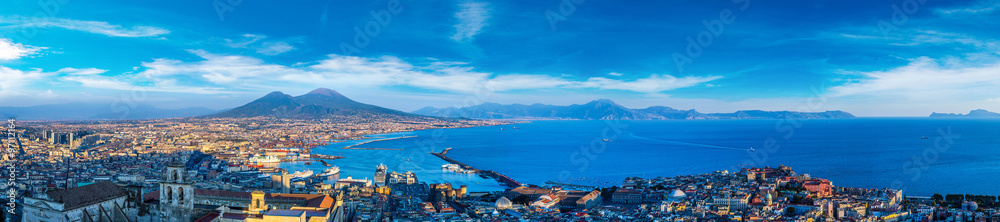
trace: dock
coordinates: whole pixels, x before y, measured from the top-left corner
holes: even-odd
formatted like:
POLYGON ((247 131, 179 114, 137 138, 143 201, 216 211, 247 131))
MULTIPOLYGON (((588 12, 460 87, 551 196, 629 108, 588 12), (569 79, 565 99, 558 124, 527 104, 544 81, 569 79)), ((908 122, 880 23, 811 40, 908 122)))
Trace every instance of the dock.
POLYGON ((469 165, 465 164, 446 156, 447 151, 451 149, 451 147, 440 153, 429 153, 436 156, 447 162, 452 164, 456 164, 465 169, 471 170, 480 174, 488 177, 493 178, 511 188, 520 187, 522 184, 507 176, 497 172, 490 170, 480 170, 473 167, 469 165))
POLYGON ((581 185, 575 184, 563 183, 551 181, 547 181, 546 184, 554 185, 572 188, 585 189, 592 189, 597 187, 599 186, 595 186, 581 185))
POLYGON ((392 150, 401 151, 404 149, 398 148, 365 148, 349 147, 351 148, 346 147, 342 149, 346 149, 363 150, 392 150))
POLYGON ((312 159, 329 160, 333 160, 345 158, 341 156, 326 155, 320 154, 311 154, 309 158, 312 159))
POLYGON ((363 142, 343 147, 342 149, 359 149, 380 150, 401 150, 403 149, 385 148, 353 148, 356 146, 363 145, 368 143, 399 139, 412 138, 417 137, 418 136, 402 136, 400 137, 396 137, 379 139, 368 141, 363 142))

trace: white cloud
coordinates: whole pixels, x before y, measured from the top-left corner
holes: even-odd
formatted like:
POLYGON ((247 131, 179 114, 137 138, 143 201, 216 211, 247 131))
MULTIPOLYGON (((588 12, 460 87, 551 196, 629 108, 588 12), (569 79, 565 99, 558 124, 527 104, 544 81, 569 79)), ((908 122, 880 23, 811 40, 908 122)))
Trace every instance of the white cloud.
POLYGON ((667 75, 655 75, 630 81, 614 80, 596 77, 583 81, 568 79, 572 77, 531 74, 495 74, 476 71, 465 63, 433 61, 422 65, 416 65, 396 57, 386 56, 375 58, 335 55, 303 67, 292 67, 267 63, 259 59, 245 56, 212 54, 201 50, 189 50, 204 60, 189 62, 169 59, 156 59, 151 62, 141 63, 146 68, 136 75, 150 79, 159 80, 195 77, 213 84, 233 88, 260 90, 272 90, 279 85, 310 86, 317 86, 339 88, 375 88, 387 86, 404 86, 455 93, 474 93, 481 90, 500 91, 545 89, 554 88, 574 89, 589 88, 631 91, 646 93, 653 93, 693 86, 720 78, 716 76, 704 77, 688 77, 678 78, 667 75))
POLYGON ((935 12, 940 15, 945 16, 971 15, 988 14, 995 11, 1000 5, 1000 0, 981 0, 976 2, 971 6, 957 8, 941 9, 937 9, 935 12))
POLYGON ((841 86, 832 87, 828 89, 829 95, 835 97, 858 97, 871 100, 879 99, 904 103, 916 101, 923 103, 943 103, 960 100, 967 101, 980 101, 1000 96, 1000 74, 1000 63, 993 62, 985 65, 968 64, 952 61, 940 61, 923 57, 911 60, 908 65, 885 71, 861 72, 857 74, 863 77, 841 86))
POLYGON ((632 81, 624 81, 611 79, 600 77, 592 77, 583 82, 579 83, 578 87, 633 91, 647 93, 654 93, 699 85, 703 83, 723 78, 720 76, 696 77, 688 77, 678 78, 668 75, 658 75, 654 74, 646 78, 643 78, 632 81))
POLYGON ((45 73, 38 69, 27 71, 18 70, 7 67, 0 66, 0 91, 0 95, 4 96, 13 95, 24 95, 26 86, 36 81, 44 78, 52 73, 45 73))
POLYGON ((66 67, 68 68, 63 68, 57 71, 57 73, 64 73, 72 75, 90 75, 101 74, 107 72, 107 70, 100 69, 94 68, 88 68, 80 69, 72 68, 66 67))
POLYGON ((607 75, 616 76, 623 76, 623 75, 622 73, 612 72, 607 75))
POLYGON ((203 61, 185 63, 181 61, 168 59, 156 59, 152 62, 143 62, 142 66, 148 68, 138 74, 151 78, 157 78, 166 76, 185 75, 199 76, 212 83, 234 83, 249 78, 265 76, 279 76, 298 72, 298 70, 279 65, 267 64, 262 60, 255 58, 243 56, 231 56, 214 54, 201 50, 190 50, 188 51, 204 59, 203 61))
POLYGON ((48 48, 25 45, 18 43, 14 43, 9 39, 0 38, 0 60, 16 60, 26 56, 29 56, 37 54, 40 51, 48 48))
POLYGON ((118 25, 113 25, 106 22, 98 21, 87 21, 58 18, 30 18, 18 16, 0 16, 0 23, 11 24, 21 27, 35 27, 46 28, 51 27, 62 28, 70 30, 81 31, 117 37, 144 37, 165 35, 171 31, 158 27, 137 25, 130 27, 125 27, 118 25))
POLYGON ((276 55, 284 53, 296 49, 289 44, 285 42, 267 42, 261 44, 261 47, 257 49, 257 52, 266 55, 276 55))
POLYGON ((222 44, 228 47, 235 48, 244 48, 248 47, 248 45, 252 44, 262 39, 266 38, 266 36, 255 34, 246 34, 242 35, 243 39, 241 40, 237 40, 227 39, 223 40, 227 43, 222 44))
POLYGON ((38 94, 37 97, 42 98, 44 98, 49 99, 58 97, 58 95, 54 93, 51 89, 50 89, 45 92, 41 93, 38 94))
POLYGON ((154 79, 146 85, 139 85, 135 84, 136 80, 125 78, 96 75, 75 75, 73 76, 67 76, 60 78, 62 81, 75 82, 80 84, 85 87, 91 88, 136 91, 170 92, 177 93, 209 94, 232 93, 217 87, 202 87, 196 86, 180 85, 176 79, 154 79))
POLYGON ((243 39, 239 40, 225 39, 223 45, 233 48, 245 48, 254 49, 258 53, 271 56, 281 54, 296 49, 294 46, 284 41, 260 41, 267 38, 267 36, 255 34, 244 34, 243 39))
POLYGON ((459 22, 453 27, 456 29, 455 34, 451 36, 451 39, 458 42, 465 42, 471 39, 480 32, 483 27, 488 25, 485 21, 490 17, 487 3, 483 2, 477 2, 469 1, 459 5, 459 11, 455 12, 455 17, 459 22))

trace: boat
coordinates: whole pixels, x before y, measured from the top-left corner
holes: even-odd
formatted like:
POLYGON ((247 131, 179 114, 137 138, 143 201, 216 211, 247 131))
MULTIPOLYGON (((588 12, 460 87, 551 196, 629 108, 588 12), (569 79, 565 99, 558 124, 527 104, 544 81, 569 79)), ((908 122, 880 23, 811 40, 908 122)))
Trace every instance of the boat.
POLYGON ((272 156, 265 156, 257 155, 255 156, 250 158, 249 161, 259 164, 264 163, 279 163, 280 161, 281 160, 277 158, 272 156))
POLYGON ((752 147, 751 147, 746 151, 751 152, 755 152, 755 149, 752 147))
POLYGON ((929 139, 929 137, 921 137, 921 139, 929 139))
POLYGON ((312 165, 312 163, 310 162, 305 162, 304 165, 312 165))
POLYGON ((604 142, 610 142, 610 140, 608 139, 603 139, 604 142))
POLYGON ((500 130, 506 130, 504 128, 500 128, 500 130))
POLYGON ((462 167, 457 164, 444 164, 446 165, 442 165, 442 169, 446 169, 455 171, 461 169, 461 168, 462 167))
POLYGON ((319 175, 321 176, 332 176, 337 174, 340 172, 339 167, 335 166, 325 169, 324 170, 322 174, 319 175))
POLYGON ((518 127, 513 127, 513 129, 521 129, 518 127))
POLYGON ((313 171, 311 170, 307 170, 305 171, 297 171, 290 176, 293 178, 304 178, 309 177, 313 175, 313 171))

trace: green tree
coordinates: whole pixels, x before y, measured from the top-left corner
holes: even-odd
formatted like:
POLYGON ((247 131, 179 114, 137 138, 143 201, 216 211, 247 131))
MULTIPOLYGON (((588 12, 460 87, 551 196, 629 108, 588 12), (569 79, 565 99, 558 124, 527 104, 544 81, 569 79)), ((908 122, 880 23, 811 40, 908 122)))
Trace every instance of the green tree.
POLYGON ((939 203, 944 201, 944 197, 940 194, 935 194, 937 193, 933 194, 931 198, 935 203, 939 203))

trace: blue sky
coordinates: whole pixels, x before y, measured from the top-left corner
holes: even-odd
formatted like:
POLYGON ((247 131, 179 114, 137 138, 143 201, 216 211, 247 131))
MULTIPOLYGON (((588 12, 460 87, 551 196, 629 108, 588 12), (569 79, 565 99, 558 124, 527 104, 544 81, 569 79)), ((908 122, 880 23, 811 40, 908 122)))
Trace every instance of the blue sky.
POLYGON ((166 108, 205 107, 216 109, 236 107, 274 90, 299 95, 319 87, 332 88, 358 101, 408 111, 424 107, 468 106, 484 102, 575 104, 606 97, 633 109, 659 105, 710 112, 728 112, 747 109, 813 111, 842 110, 861 116, 924 116, 932 112, 961 112, 981 108, 1000 111, 1000 31, 1000 0, 939 1, 931 0, 803 1, 728 0, 724 1, 653 1, 631 2, 587 0, 503 1, 465 1, 356 0, 346 1, 244 1, 236 0, 147 2, 43 0, 11 2, 0 10, 0 106, 22 106, 75 102, 96 103, 135 102, 166 108))

